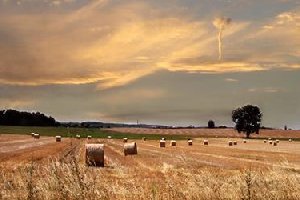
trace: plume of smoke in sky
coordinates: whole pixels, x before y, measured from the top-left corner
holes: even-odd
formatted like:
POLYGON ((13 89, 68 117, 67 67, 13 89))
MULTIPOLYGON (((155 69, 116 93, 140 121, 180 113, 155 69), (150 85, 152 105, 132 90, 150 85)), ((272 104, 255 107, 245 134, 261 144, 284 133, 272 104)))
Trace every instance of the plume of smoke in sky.
POLYGON ((231 24, 232 19, 230 18, 223 17, 219 17, 214 19, 213 24, 218 30, 219 31, 218 35, 219 51, 219 60, 222 60, 223 53, 222 46, 222 35, 225 28, 231 24))

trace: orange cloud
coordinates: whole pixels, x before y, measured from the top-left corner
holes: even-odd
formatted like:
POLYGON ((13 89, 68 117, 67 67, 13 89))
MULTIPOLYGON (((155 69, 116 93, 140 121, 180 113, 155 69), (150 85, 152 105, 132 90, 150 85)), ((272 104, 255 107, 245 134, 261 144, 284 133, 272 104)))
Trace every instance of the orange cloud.
MULTIPOLYGON (((182 71, 192 73, 212 73, 245 72, 271 69, 263 62, 279 62, 288 69, 295 68, 295 62, 286 62, 286 58, 276 51, 269 56, 264 55, 269 51, 262 52, 258 49, 248 48, 240 49, 239 45, 243 44, 249 38, 261 39, 272 34, 274 41, 279 42, 278 37, 285 36, 285 40, 289 41, 288 36, 292 36, 292 39, 299 38, 295 30, 283 31, 279 33, 273 33, 270 28, 266 28, 259 32, 248 29, 251 22, 240 22, 236 20, 224 34, 225 50, 225 57, 224 62, 216 62, 218 55, 217 39, 214 28, 211 24, 211 19, 193 19, 187 11, 174 15, 165 10, 154 9, 149 2, 134 1, 127 3, 115 4, 107 0, 91 1, 91 2, 77 10, 61 12, 49 12, 42 15, 33 13, 23 14, 1 14, 0 23, 0 29, 4 34, 0 35, 0 83, 20 85, 71 84, 81 84, 97 82, 100 89, 104 89, 127 84, 144 76, 162 69, 172 71, 182 71), (240 57, 241 53, 246 55, 240 57)), ((275 19, 297 22, 298 15, 283 14, 275 19)), ((293 48, 287 53, 296 56, 300 49, 293 48)), ((70 1, 61 1, 50 1, 57 4, 70 1)), ((274 22, 270 27, 278 24, 274 22)))

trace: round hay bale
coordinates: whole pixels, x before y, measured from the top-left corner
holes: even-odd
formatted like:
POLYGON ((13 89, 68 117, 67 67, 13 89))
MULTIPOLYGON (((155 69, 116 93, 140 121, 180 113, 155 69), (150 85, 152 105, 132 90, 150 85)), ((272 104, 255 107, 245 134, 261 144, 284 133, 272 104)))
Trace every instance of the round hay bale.
POLYGON ((107 136, 108 139, 112 139, 112 136, 107 136))
POLYGON ((89 166, 95 166, 104 167, 104 144, 87 144, 85 145, 86 151, 86 157, 85 155, 86 160, 86 164, 89 166))
POLYGON ((132 142, 128 143, 125 143, 124 146, 124 154, 125 156, 130 155, 138 154, 137 153, 137 147, 136 142, 132 142))
POLYGON ((204 140, 203 143, 204 145, 208 145, 208 143, 209 145, 208 140, 204 140))
POLYGON ((176 146, 176 141, 175 140, 171 140, 170 142, 170 146, 176 146))
POLYGON ((34 134, 34 138, 37 139, 39 139, 40 138, 40 134, 34 134))
POLYGON ((56 137, 56 142, 61 142, 61 136, 56 136, 55 139, 56 137))
POLYGON ((264 140, 264 143, 267 143, 267 140, 264 140))
POLYGON ((228 145, 231 146, 233 146, 233 142, 232 141, 228 141, 228 145))
POLYGON ((88 134, 87 139, 91 139, 92 137, 93 136, 89 135, 88 134))
POLYGON ((237 141, 233 141, 233 145, 237 145, 237 141))
POLYGON ((279 143, 281 141, 277 139, 276 138, 276 143, 279 143))
POLYGON ((275 140, 273 143, 273 146, 277 146, 277 142, 275 140))
POLYGON ((247 143, 247 139, 246 141, 244 138, 243 143, 247 143))
POLYGON ((166 138, 165 138, 160 139, 166 141, 166 138))
POLYGON ((80 139, 81 136, 80 135, 76 135, 76 138, 79 139, 80 139))
POLYGON ((188 141, 188 146, 192 146, 193 142, 190 138, 188 141))
POLYGON ((269 144, 272 145, 273 141, 271 140, 269 140, 269 144))
POLYGON ((145 141, 148 139, 145 137, 143 137, 142 140, 145 141))
POLYGON ((123 142, 125 143, 128 142, 128 138, 123 138, 123 142))
POLYGON ((160 140, 160 147, 165 147, 166 145, 165 144, 165 140, 160 140))
POLYGON ((289 142, 292 142, 292 139, 289 139, 289 142))

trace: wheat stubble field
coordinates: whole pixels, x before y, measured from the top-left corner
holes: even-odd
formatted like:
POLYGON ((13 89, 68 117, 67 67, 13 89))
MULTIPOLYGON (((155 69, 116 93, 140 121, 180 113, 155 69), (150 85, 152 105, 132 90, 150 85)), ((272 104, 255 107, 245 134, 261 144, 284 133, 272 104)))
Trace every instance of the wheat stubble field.
MULTIPOLYGON (((300 199, 300 144, 296 141, 291 142, 281 139, 277 146, 264 143, 262 139, 251 139, 244 143, 242 138, 229 138, 223 137, 209 138, 209 146, 203 146, 203 138, 193 137, 193 146, 188 146, 186 140, 177 140, 177 146, 172 148, 169 144, 171 138, 167 136, 166 148, 159 148, 159 140, 128 139, 137 142, 138 154, 131 156, 123 156, 123 140, 99 138, 89 140, 85 139, 63 138, 62 142, 56 142, 54 137, 43 136, 39 139, 34 139, 27 135, 21 135, 1 134, 0 139, 0 199, 300 199), (85 143, 105 143, 105 168, 89 167, 85 165, 85 143), (228 146, 228 140, 237 140, 237 146, 228 146)), ((283 135, 275 132, 261 133, 267 137, 283 135)), ((184 130, 178 134, 194 135, 192 131, 184 130)), ((145 130, 130 129, 136 133, 146 132, 145 130)), ((174 130, 156 130, 164 134, 174 130)), ((289 131, 296 138, 298 132, 289 131)), ((215 130, 206 130, 205 134, 215 130)), ((121 132, 125 130, 114 130, 121 132)))

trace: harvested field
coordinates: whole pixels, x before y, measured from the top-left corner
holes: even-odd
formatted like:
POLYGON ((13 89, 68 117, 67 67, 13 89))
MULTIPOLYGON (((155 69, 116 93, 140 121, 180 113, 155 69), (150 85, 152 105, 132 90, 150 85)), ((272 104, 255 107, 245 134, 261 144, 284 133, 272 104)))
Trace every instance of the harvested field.
MULTIPOLYGON (((113 129, 109 129, 109 130, 122 133, 141 134, 148 134, 171 135, 183 135, 195 137, 225 137, 225 138, 229 137, 234 138, 245 137, 245 135, 243 134, 238 134, 235 130, 230 128, 222 129, 217 128, 215 129, 198 128, 190 129, 160 129, 140 128, 111 128, 113 129)), ((266 138, 270 137, 275 138, 286 138, 284 139, 293 138, 300 138, 300 130, 260 130, 260 134, 252 134, 251 137, 254 138, 266 138)))
POLYGON ((65 138, 59 143, 55 142, 55 137, 42 137, 38 140, 34 140, 31 136, 23 135, 1 135, 0 150, 0 199, 25 199, 31 197, 35 199, 221 199, 225 198, 236 199, 282 199, 286 197, 290 199, 297 199, 300 194, 300 142, 281 141, 276 147, 257 139, 253 139, 243 143, 243 138, 236 138, 237 145, 229 147, 227 138, 210 138, 208 147, 203 145, 203 138, 194 138, 192 147, 188 145, 186 140, 178 140, 175 148, 167 144, 165 148, 159 148, 159 140, 131 140, 137 143, 138 155, 124 156, 123 149, 124 143, 122 139, 69 139, 65 138), (87 167, 85 163, 85 147, 86 143, 97 143, 104 144, 105 160, 105 168, 87 167), (250 180, 253 185, 247 185, 250 180))

